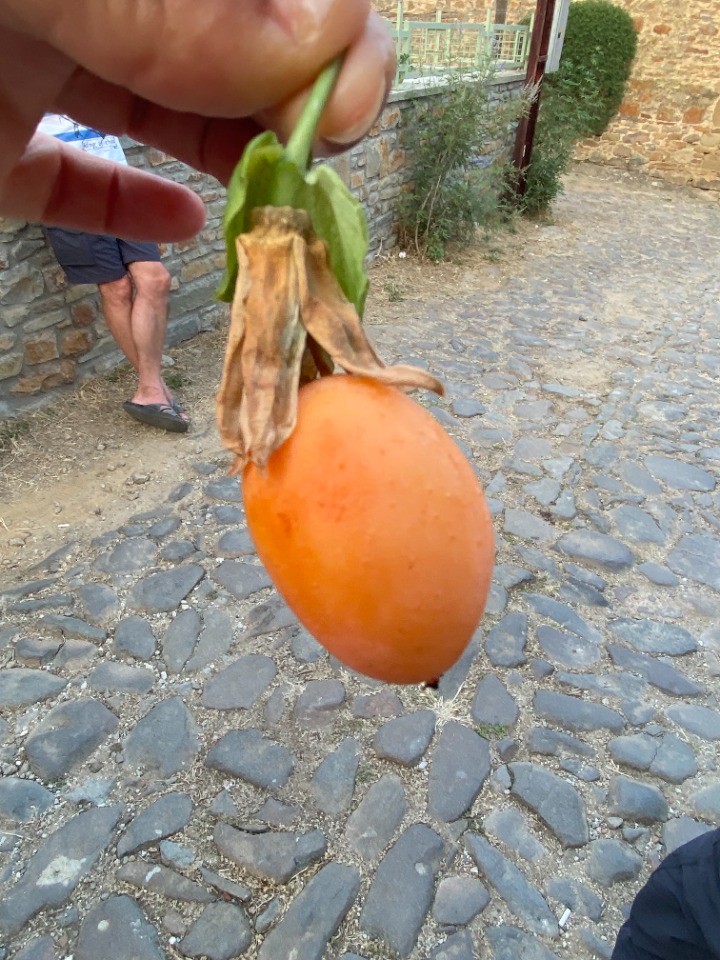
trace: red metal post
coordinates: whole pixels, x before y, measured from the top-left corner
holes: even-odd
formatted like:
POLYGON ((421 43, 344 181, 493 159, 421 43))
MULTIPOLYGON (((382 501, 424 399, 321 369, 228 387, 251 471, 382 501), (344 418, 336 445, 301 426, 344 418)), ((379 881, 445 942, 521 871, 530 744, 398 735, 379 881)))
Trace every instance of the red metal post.
POLYGON ((526 187, 526 171, 531 159, 543 81, 548 55, 556 0, 537 0, 533 33, 530 46, 526 84, 535 87, 537 92, 527 116, 521 120, 517 131, 513 163, 518 172, 515 192, 518 197, 523 197, 526 187))

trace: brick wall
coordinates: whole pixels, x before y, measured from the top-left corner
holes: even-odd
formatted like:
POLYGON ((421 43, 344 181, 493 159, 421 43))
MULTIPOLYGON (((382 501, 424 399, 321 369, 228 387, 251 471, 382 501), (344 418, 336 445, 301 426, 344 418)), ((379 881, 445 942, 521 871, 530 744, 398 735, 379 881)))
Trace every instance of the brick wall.
MULTIPOLYGON (((0 219, 0 421, 40 406, 61 392, 75 389, 83 379, 111 369, 123 359, 102 318, 96 286, 68 285, 38 226, 0 219)), ((209 218, 203 232, 192 240, 162 248, 163 260, 172 276, 168 341, 173 344, 212 326, 227 317, 228 305, 212 300, 225 260, 221 223, 225 192, 218 183, 155 150, 127 142, 125 146, 129 162, 191 185, 205 200, 209 218)), ((418 96, 439 96, 441 92, 409 86, 394 93, 370 135, 348 153, 331 161, 338 172, 365 207, 371 235, 371 256, 396 244, 394 205, 412 173, 411 162, 401 145, 402 118, 410 103, 418 96)), ((492 93, 495 100, 520 94, 524 80, 518 73, 499 76, 492 93)))

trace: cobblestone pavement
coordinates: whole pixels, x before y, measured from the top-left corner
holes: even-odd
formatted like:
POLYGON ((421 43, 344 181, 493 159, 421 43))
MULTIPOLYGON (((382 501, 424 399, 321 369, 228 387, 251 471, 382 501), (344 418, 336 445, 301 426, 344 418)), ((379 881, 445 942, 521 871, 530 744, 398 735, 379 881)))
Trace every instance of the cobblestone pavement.
POLYGON ((245 530, 238 483, 224 475, 225 458, 196 463, 165 503, 92 542, 71 542, 1 594, 0 659, 0 957, 27 960, 150 960, 185 957, 285 959, 395 957, 498 960, 609 957, 624 909, 665 852, 720 821, 720 492, 716 484, 720 467, 720 207, 698 196, 608 174, 572 177, 553 226, 539 227, 514 280, 428 302, 406 300, 404 322, 373 328, 382 355, 425 363, 448 383, 448 397, 432 409, 469 455, 488 492, 498 531, 498 561, 487 614, 464 659, 433 688, 393 688, 350 674, 323 652, 275 595, 245 530))

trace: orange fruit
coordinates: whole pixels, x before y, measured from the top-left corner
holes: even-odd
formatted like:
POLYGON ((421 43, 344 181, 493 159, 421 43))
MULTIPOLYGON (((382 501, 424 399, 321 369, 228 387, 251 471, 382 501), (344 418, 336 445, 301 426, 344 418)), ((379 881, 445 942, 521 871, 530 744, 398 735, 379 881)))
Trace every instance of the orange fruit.
POLYGON ((494 557, 494 536, 490 513, 478 480, 463 454, 430 413, 405 393, 370 378, 342 374, 319 379, 300 389, 297 424, 292 434, 270 458, 265 472, 250 463, 243 472, 242 487, 249 529, 259 554, 278 590, 303 625, 331 653, 354 671, 393 683, 414 683, 438 679, 463 653, 482 616, 490 584, 494 557))

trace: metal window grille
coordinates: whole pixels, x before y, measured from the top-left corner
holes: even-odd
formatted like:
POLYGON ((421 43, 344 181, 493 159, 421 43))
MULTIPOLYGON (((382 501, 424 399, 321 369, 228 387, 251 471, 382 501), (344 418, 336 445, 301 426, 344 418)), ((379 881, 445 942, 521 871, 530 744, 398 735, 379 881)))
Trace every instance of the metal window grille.
POLYGON ((456 70, 481 69, 489 60, 494 61, 499 70, 521 70, 526 67, 532 27, 507 24, 494 24, 489 14, 485 23, 442 22, 439 12, 436 21, 413 21, 405 19, 402 1, 398 5, 397 22, 391 29, 395 39, 398 58, 397 85, 408 79, 437 75, 456 70))

